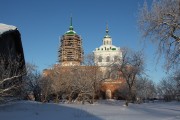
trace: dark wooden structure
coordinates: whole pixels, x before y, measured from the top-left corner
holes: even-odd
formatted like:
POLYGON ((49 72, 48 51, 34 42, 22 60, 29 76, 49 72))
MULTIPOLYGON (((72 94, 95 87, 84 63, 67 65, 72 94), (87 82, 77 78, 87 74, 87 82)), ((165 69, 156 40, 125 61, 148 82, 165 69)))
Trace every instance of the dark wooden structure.
POLYGON ((21 39, 21 35, 17 28, 13 26, 11 26, 4 24, 0 24, 0 80, 1 82, 0 86, 0 90, 1 88, 5 89, 15 85, 21 83, 22 77, 22 76, 26 74, 26 70, 25 63, 24 54, 21 39), (2 82, 3 81, 5 82, 2 82))

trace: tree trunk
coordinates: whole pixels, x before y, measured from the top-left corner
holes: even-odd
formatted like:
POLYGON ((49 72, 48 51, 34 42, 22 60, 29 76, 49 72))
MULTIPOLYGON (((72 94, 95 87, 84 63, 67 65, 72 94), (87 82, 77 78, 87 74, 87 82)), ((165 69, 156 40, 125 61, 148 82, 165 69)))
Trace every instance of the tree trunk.
POLYGON ((134 102, 132 90, 132 86, 130 86, 127 88, 129 89, 128 92, 129 90, 128 94, 129 92, 128 99, 129 102, 134 102))
POLYGON ((56 95, 55 103, 59 103, 59 94, 57 92, 56 95))

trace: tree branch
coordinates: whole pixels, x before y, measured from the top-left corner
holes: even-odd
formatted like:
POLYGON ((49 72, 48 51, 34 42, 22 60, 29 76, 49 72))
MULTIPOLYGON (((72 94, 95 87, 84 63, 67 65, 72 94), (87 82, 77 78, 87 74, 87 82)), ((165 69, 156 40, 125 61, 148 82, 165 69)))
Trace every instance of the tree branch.
POLYGON ((7 81, 11 81, 10 80, 18 78, 23 76, 25 74, 21 75, 15 76, 8 78, 4 79, 0 81, 0 85, 7 81))

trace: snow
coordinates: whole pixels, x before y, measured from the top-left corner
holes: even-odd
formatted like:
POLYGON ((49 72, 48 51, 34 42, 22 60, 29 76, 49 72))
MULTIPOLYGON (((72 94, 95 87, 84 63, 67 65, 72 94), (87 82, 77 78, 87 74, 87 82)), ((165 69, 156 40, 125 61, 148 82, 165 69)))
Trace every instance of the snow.
POLYGON ((18 29, 14 26, 1 23, 0 24, 0 34, 4 33, 5 32, 11 30, 13 30, 18 29))
POLYGON ((41 103, 29 101, 23 101, 15 102, 10 104, 0 105, 0 119, 3 120, 180 120, 180 102, 168 102, 170 103, 162 102, 149 103, 139 104, 131 104, 130 103, 128 107, 123 106, 124 102, 125 101, 115 101, 103 100, 105 101, 100 101, 92 105, 88 104, 83 105, 79 104, 61 104, 45 103, 41 103))

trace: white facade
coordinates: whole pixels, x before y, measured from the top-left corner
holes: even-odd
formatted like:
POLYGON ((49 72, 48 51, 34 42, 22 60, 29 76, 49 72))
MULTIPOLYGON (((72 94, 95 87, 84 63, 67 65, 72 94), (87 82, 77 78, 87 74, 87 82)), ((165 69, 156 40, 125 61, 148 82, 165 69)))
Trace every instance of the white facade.
POLYGON ((122 58, 122 52, 120 48, 121 47, 117 47, 113 45, 112 44, 112 39, 109 35, 108 33, 109 31, 107 26, 106 30, 106 34, 103 39, 103 45, 102 45, 98 48, 97 48, 93 51, 94 55, 94 61, 96 65, 104 67, 108 66, 114 63, 119 63, 119 62, 122 58))

